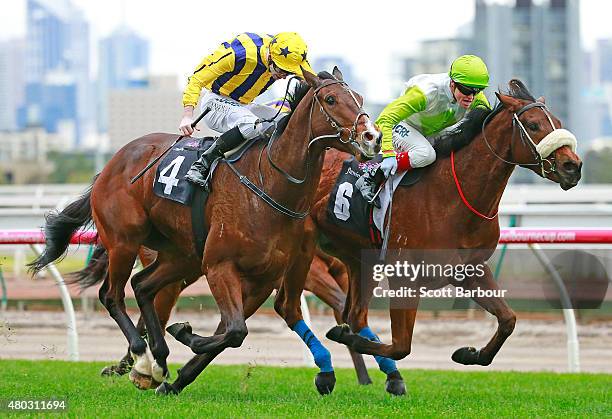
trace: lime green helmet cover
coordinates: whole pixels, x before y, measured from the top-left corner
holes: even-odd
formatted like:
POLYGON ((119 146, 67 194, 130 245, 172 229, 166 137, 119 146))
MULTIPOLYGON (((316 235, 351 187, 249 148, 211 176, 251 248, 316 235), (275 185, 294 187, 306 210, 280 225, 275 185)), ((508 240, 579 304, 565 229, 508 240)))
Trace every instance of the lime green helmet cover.
POLYGON ((456 82, 466 86, 477 88, 485 88, 488 86, 489 78, 488 70, 484 62, 480 57, 473 55, 463 55, 454 60, 451 66, 449 73, 450 78, 456 82))

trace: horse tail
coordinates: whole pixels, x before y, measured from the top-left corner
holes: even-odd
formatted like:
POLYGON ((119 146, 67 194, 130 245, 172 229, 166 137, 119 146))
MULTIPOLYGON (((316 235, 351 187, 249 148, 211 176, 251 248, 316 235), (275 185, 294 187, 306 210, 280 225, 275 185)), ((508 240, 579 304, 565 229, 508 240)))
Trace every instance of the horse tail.
POLYGON ((35 274, 52 262, 63 259, 65 256, 72 236, 79 228, 88 226, 92 224, 92 213, 90 200, 93 183, 81 197, 71 203, 59 212, 55 211, 48 214, 45 218, 45 249, 42 254, 28 265, 30 273, 35 274))
POLYGON ((70 284, 78 284, 81 290, 91 287, 104 280, 107 272, 109 263, 108 252, 102 244, 98 243, 92 254, 86 267, 79 271, 70 274, 70 278, 67 282, 70 284))

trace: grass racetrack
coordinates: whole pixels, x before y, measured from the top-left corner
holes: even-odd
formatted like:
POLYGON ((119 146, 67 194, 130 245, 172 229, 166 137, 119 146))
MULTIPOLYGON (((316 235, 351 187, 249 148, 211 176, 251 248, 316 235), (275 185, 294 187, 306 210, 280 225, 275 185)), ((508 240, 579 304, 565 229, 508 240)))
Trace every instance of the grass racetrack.
MULTIPOLYGON (((68 405, 66 413, 72 417, 263 417, 380 417, 397 416, 514 417, 534 416, 543 417, 604 417, 612 413, 612 374, 571 374, 496 372, 482 370, 473 372, 402 370, 409 391, 406 397, 392 397, 384 391, 384 374, 370 370, 374 385, 358 386, 353 369, 338 369, 335 393, 324 397, 319 396, 313 383, 317 369, 249 366, 211 366, 191 385, 178 396, 158 397, 152 391, 142 392, 133 387, 127 377, 101 378, 98 373, 105 364, 97 362, 30 361, 0 361, 0 400, 66 398, 68 405)), ((177 366, 173 365, 170 370, 175 378, 177 366)))

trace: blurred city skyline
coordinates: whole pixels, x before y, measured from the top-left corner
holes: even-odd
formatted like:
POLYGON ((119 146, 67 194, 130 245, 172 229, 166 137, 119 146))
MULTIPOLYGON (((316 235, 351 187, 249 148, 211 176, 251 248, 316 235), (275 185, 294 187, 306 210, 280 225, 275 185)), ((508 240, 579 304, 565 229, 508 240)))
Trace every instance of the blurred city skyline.
MULTIPOLYGON (((385 4, 353 3, 349 9, 338 3, 325 4, 315 0, 298 11, 280 7, 252 10, 250 3, 232 2, 232 9, 239 11, 229 20, 224 5, 181 0, 150 5, 143 0, 109 0, 103 3, 81 0, 15 0, 0 19, 0 61, 0 162, 5 167, 5 179, 31 179, 33 170, 19 162, 31 161, 35 167, 44 168, 48 151, 96 150, 97 156, 118 149, 131 140, 149 132, 175 132, 182 113, 181 92, 198 62, 220 43, 243 31, 274 33, 287 30, 299 32, 309 43, 309 59, 315 71, 328 70, 338 64, 350 85, 365 96, 365 109, 374 117, 404 89, 404 83, 416 74, 446 72, 451 61, 459 55, 475 53, 485 59, 491 75, 490 86, 485 93, 494 104, 494 91, 506 88, 506 82, 515 76, 525 82, 535 97, 544 95, 552 112, 581 139, 579 146, 583 150, 612 144, 612 35, 612 26, 603 21, 612 9, 612 3, 589 0, 475 0, 439 1, 402 5, 391 11, 385 4)), ((279 81, 257 99, 261 104, 284 94, 286 81, 279 81)), ((214 135, 201 124, 199 135, 214 135)), ((39 170, 38 179, 49 169, 39 170)))
MULTIPOLYGON (((368 98, 373 101, 384 101, 396 94, 391 78, 398 73, 394 66, 396 58, 417 53, 420 40, 471 36, 475 7, 474 0, 412 2, 399 5, 395 2, 382 3, 354 2, 349 8, 342 2, 310 1, 307 8, 296 10, 281 6, 261 8, 253 6, 252 2, 239 0, 232 2, 232 9, 240 11, 230 18, 214 19, 206 16, 228 16, 226 4, 184 0, 156 3, 144 0, 109 0, 102 2, 87 0, 69 0, 82 13, 90 26, 90 39, 91 77, 96 78, 98 64, 97 43, 122 26, 126 26, 150 43, 150 59, 149 70, 152 75, 175 75, 179 77, 178 86, 183 86, 186 79, 204 55, 211 51, 221 42, 240 32, 247 31, 275 33, 286 30, 299 32, 308 41, 311 60, 332 55, 341 57, 353 66, 355 75, 366 84, 368 98)), ((612 38, 612 26, 605 21, 612 13, 612 3, 593 0, 580 0, 580 22, 581 46, 591 50, 598 39, 612 38)), ((26 0, 12 0, 0 17, 0 40, 24 37, 26 32, 26 0)), ((513 1, 491 0, 495 4, 507 4, 513 1)), ((67 0, 55 0, 60 5, 67 0)))

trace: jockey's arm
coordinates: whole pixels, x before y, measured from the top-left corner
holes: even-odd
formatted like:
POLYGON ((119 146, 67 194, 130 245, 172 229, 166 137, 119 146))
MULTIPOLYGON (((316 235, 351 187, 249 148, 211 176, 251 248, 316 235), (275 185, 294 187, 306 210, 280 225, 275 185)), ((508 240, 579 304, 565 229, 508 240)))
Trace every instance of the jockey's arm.
POLYGON ((491 107, 483 91, 480 91, 475 97, 471 105, 470 104, 470 109, 474 109, 478 107, 486 107, 487 109, 491 109, 491 107))
POLYGON ((209 86, 220 76, 233 70, 235 61, 233 53, 228 52, 218 60, 211 62, 211 56, 205 57, 196 69, 191 77, 189 77, 188 83, 184 91, 182 101, 185 108, 190 107, 192 109, 197 105, 202 88, 209 86))
POLYGON ((383 135, 382 142, 382 150, 383 158, 394 156, 396 154, 393 147, 392 136, 393 130, 396 125, 411 115, 426 109, 426 97, 422 90, 415 86, 408 89, 403 95, 387 105, 377 119, 376 123, 381 130, 383 135))

